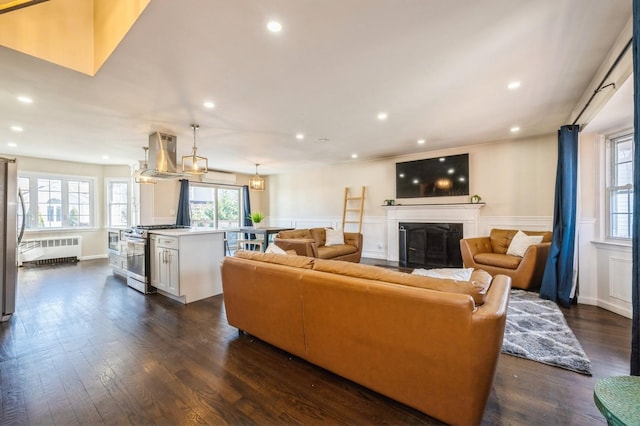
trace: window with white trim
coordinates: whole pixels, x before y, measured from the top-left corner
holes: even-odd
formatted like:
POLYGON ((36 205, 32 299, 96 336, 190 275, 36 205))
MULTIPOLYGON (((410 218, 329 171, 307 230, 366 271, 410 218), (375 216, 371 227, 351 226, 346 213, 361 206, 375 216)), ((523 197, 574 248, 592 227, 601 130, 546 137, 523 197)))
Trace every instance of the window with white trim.
POLYGON ((107 226, 114 228, 125 228, 129 227, 129 211, 130 213, 129 192, 130 182, 126 179, 119 180, 117 179, 106 179, 107 211, 107 226))
POLYGON ((25 228, 33 230, 40 229, 64 229, 89 228, 94 227, 94 186, 94 179, 75 176, 53 176, 37 174, 20 173, 18 181, 19 187, 23 194, 26 209, 25 228))
POLYGON ((633 163, 634 151, 634 135, 632 133, 614 137, 608 140, 608 155, 609 161, 607 185, 607 215, 608 219, 607 230, 607 237, 611 239, 619 239, 626 240, 631 238, 631 233, 633 214, 633 185, 634 167, 633 163))

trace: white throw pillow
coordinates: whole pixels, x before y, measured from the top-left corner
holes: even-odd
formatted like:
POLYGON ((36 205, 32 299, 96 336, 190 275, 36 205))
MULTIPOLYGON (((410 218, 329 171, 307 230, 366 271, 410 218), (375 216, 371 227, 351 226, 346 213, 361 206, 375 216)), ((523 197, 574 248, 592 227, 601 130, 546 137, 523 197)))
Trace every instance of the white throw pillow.
POLYGON ((285 254, 287 254, 287 252, 275 244, 273 243, 272 243, 268 245, 265 251, 265 253, 285 254))
POLYGON ((526 251, 530 245, 538 244, 542 242, 543 236, 528 236, 524 233, 519 230, 512 240, 507 250, 507 254, 520 257, 523 257, 526 251))
POLYGON ((345 244, 344 239, 344 233, 340 230, 334 230, 330 228, 325 228, 326 234, 326 239, 325 246, 340 245, 345 244))
POLYGON ((469 281, 474 268, 440 268, 438 269, 413 269, 415 270, 411 273, 415 275, 426 276, 436 278, 451 279, 461 281, 469 281))

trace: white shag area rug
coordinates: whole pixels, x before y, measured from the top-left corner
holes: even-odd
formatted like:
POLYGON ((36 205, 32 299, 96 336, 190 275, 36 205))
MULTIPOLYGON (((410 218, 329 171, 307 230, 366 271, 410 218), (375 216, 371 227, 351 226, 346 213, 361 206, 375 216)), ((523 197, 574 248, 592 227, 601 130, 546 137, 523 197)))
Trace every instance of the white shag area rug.
POLYGON ((572 331, 568 326, 562 313, 555 302, 538 298, 539 294, 520 290, 512 290, 509 302, 502 352, 511 355, 574 371, 586 375, 591 375, 591 366, 590 361, 572 331))

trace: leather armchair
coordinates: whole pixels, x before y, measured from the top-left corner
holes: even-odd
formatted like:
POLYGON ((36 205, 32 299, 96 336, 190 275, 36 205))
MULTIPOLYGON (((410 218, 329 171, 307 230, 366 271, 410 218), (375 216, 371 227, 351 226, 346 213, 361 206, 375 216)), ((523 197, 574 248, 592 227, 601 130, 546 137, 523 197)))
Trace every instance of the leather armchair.
POLYGON ((501 274, 511 277, 512 281, 512 287, 527 290, 537 289, 540 285, 550 247, 552 235, 552 231, 521 231, 530 236, 535 235, 543 235, 542 243, 529 246, 523 257, 514 256, 506 254, 512 239, 518 231, 516 230, 492 229, 489 237, 470 238, 459 240, 464 267, 470 268, 483 269, 492 275, 501 274))
POLYGON ((363 237, 361 233, 344 232, 344 244, 338 245, 326 246, 326 232, 324 228, 311 228, 309 229, 298 229, 279 232, 274 240, 276 245, 286 251, 291 250, 295 250, 298 255, 324 259, 340 260, 354 262, 358 263, 361 258, 363 243, 363 237))

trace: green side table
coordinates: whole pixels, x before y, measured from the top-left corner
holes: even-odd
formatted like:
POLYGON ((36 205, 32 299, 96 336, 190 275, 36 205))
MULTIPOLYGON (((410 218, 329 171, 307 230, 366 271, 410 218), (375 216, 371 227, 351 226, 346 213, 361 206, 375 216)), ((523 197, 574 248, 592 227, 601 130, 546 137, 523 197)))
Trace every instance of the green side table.
POLYGON ((594 389, 594 400, 596 405, 607 421, 609 425, 624 426, 640 426, 640 376, 621 376, 619 377, 611 377, 602 379, 596 382, 594 389))

